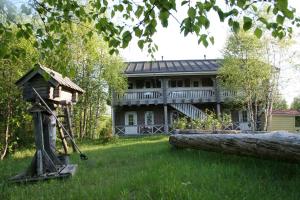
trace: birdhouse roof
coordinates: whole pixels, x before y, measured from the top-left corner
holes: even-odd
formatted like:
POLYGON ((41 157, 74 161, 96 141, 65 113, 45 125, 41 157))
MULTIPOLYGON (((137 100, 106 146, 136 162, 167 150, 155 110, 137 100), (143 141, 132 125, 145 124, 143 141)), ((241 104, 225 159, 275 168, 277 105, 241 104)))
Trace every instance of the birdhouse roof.
POLYGON ((32 69, 28 72, 16 82, 16 85, 21 86, 22 86, 27 82, 34 78, 38 74, 44 77, 44 79, 54 86, 54 87, 59 86, 63 86, 80 93, 84 93, 84 90, 77 85, 73 82, 67 77, 65 75, 65 77, 59 73, 53 70, 43 66, 39 65, 38 67, 32 69))

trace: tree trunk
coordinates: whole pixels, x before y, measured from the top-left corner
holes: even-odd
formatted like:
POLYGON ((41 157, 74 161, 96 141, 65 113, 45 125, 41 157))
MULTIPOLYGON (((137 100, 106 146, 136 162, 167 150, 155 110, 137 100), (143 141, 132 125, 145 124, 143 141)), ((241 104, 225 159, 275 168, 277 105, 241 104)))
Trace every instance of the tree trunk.
POLYGON ((300 162, 300 135, 296 134, 288 133, 272 132, 274 133, 254 134, 189 134, 190 135, 179 134, 171 135, 169 139, 169 143, 174 146, 180 148, 185 148, 198 149, 219 152, 241 155, 254 156, 264 158, 271 158, 283 160, 295 161, 300 162))
POLYGON ((6 121, 5 135, 4 148, 0 156, 0 160, 3 160, 6 155, 7 154, 9 141, 8 142, 9 136, 9 128, 10 122, 11 112, 10 103, 8 103, 7 106, 7 111, 8 113, 6 121))

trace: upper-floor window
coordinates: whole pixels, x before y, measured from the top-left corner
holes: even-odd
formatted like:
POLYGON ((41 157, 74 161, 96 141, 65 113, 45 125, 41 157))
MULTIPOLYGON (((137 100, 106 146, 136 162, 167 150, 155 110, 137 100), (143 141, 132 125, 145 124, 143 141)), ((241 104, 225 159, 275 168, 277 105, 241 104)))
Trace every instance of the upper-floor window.
POLYGON ((202 86, 205 87, 212 87, 213 86, 213 82, 211 78, 202 78, 202 86))
POLYGON ((172 88, 177 87, 177 85, 176 80, 171 80, 170 83, 170 87, 174 87, 172 88))
POLYGON ((141 89, 144 88, 144 81, 142 80, 136 80, 136 87, 137 89, 141 89))
POLYGON ((133 83, 132 82, 128 82, 128 89, 133 89, 133 83))
POLYGON ((190 87, 190 79, 185 79, 184 82, 184 86, 186 87, 190 87))
POLYGON ((153 88, 161 88, 161 81, 160 80, 156 80, 156 79, 152 81, 153 83, 153 88))
POLYGON ((149 81, 145 81, 145 88, 151 88, 151 82, 149 81))
POLYGON ((183 87, 183 81, 182 80, 178 80, 177 83, 177 87, 183 87))
POLYGON ((199 81, 193 81, 193 87, 199 87, 199 81))
POLYGON ((300 116, 295 116, 295 127, 300 127, 300 116))

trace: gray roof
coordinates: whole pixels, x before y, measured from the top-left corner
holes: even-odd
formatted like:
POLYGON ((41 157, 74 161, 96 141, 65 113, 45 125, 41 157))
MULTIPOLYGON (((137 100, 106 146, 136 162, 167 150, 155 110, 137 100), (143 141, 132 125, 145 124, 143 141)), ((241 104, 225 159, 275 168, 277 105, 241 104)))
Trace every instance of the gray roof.
POLYGON ((162 73, 168 73, 189 72, 199 72, 197 73, 206 72, 216 72, 218 69, 220 65, 220 59, 207 59, 203 60, 171 60, 149 61, 127 62, 127 67, 124 73, 128 75, 132 74, 136 74, 157 73, 157 74, 162 73))
POLYGON ((60 85, 76 91, 80 93, 84 93, 84 90, 77 85, 73 82, 67 77, 64 77, 59 73, 53 70, 43 66, 39 65, 37 68, 33 68, 17 81, 16 84, 19 86, 23 85, 36 75, 39 74, 43 76, 44 76, 45 73, 49 75, 47 76, 50 76, 48 82, 55 86, 60 85))

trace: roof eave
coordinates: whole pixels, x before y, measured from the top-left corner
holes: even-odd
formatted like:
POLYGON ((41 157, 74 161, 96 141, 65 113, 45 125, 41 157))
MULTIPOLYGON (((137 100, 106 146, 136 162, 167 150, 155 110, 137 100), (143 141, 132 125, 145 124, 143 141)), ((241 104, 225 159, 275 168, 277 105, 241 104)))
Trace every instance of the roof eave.
POLYGON ((155 77, 170 76, 179 75, 179 76, 202 75, 217 75, 217 71, 205 71, 203 72, 167 72, 147 73, 125 73, 124 75, 127 77, 150 77, 157 76, 155 77))

